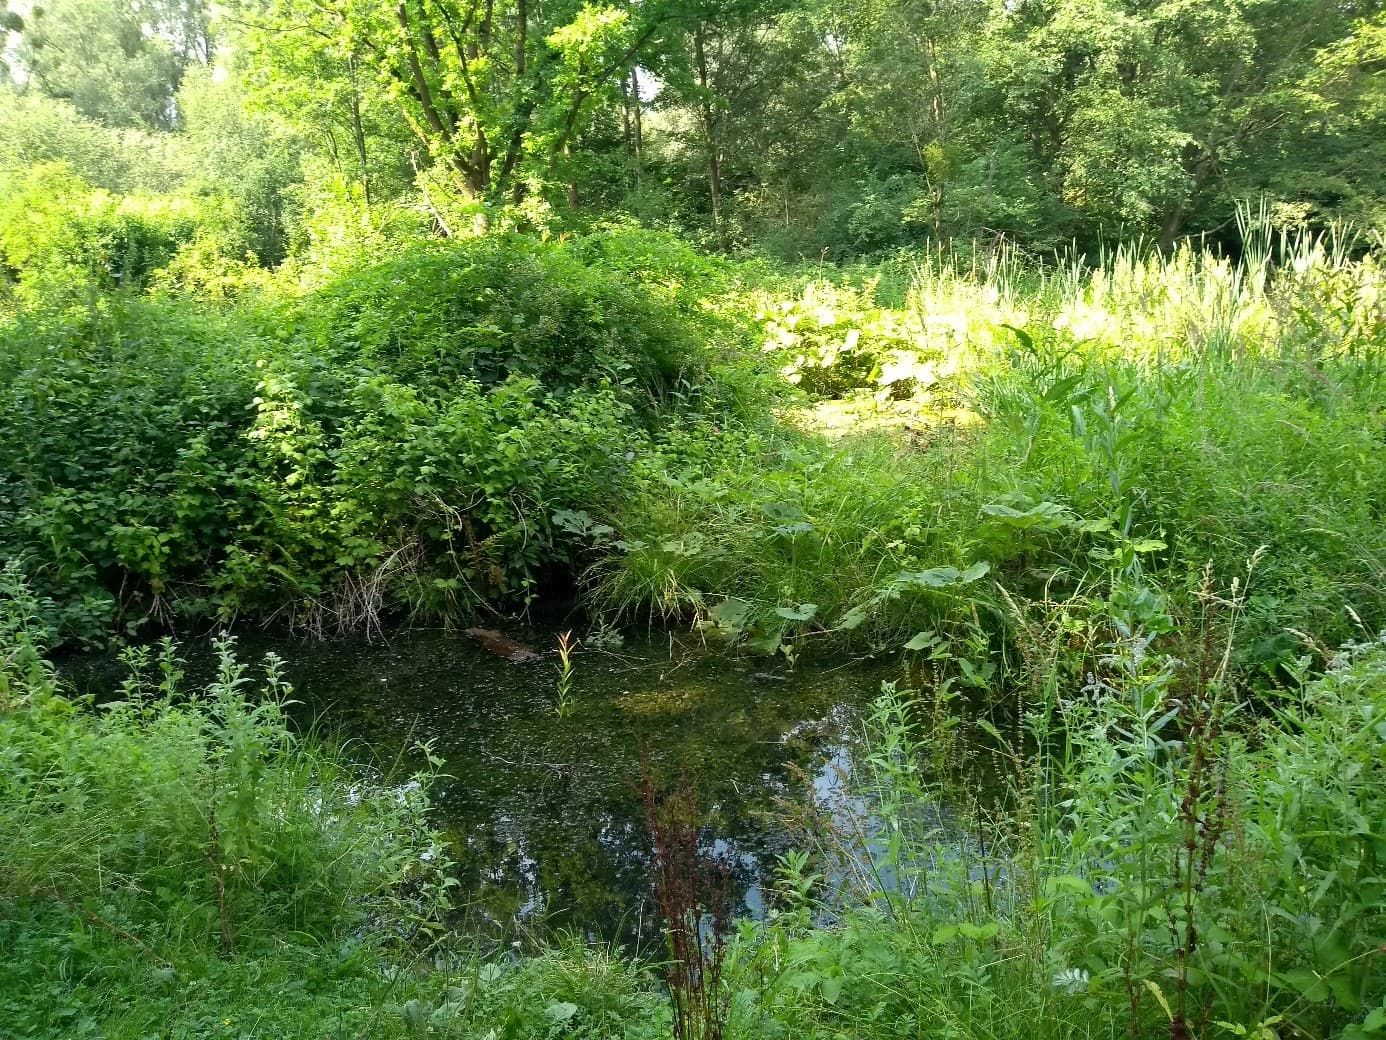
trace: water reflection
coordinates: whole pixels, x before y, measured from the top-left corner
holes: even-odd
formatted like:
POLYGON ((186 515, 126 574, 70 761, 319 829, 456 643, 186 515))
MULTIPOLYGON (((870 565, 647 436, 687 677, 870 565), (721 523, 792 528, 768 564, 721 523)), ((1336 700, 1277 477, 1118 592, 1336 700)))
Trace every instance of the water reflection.
MULTIPOLYGON (((847 760, 846 746, 858 717, 892 669, 880 664, 769 670, 764 659, 746 659, 673 639, 612 653, 582 653, 577 659, 575 711, 561 719, 552 706, 558 665, 551 656, 532 664, 510 665, 461 635, 410 630, 383 643, 345 641, 311 644, 243 635, 240 652, 252 660, 270 650, 284 658, 303 722, 311 721, 366 761, 420 766, 414 744, 425 741, 445 764, 434 793, 438 821, 451 839, 472 927, 501 932, 519 923, 543 927, 565 926, 630 943, 652 934, 644 808, 637 788, 642 752, 663 784, 685 777, 709 815, 706 840, 731 863, 733 897, 741 914, 764 913, 763 877, 792 840, 775 804, 827 793, 847 760)), ((511 632, 542 651, 554 646, 553 632, 511 632)))

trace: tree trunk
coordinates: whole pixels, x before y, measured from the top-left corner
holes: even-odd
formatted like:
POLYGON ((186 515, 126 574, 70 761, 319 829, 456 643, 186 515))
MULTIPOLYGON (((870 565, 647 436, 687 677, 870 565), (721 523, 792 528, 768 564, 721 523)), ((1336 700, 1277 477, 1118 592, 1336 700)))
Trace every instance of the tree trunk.
POLYGON ((643 182, 643 128, 642 105, 638 75, 633 69, 631 75, 633 110, 633 123, 637 181, 637 186, 641 186, 643 182))
POLYGON ((643 176, 640 135, 639 88, 637 77, 633 69, 628 76, 623 76, 621 80, 623 134, 627 156, 635 186, 638 190, 642 186, 643 176))
MULTIPOLYGON (((579 189, 576 180, 572 178, 570 169, 569 172, 569 178, 566 183, 566 193, 568 205, 571 211, 576 211, 579 207, 579 189)), ((571 156, 571 145, 564 143, 563 152, 565 159, 571 156)))
POLYGON ((720 208, 722 188, 722 175, 717 134, 718 119, 713 106, 710 85, 710 75, 706 57, 705 38, 705 28, 700 23, 694 35, 694 48, 695 70, 701 91, 700 112, 708 168, 710 201, 713 225, 720 238, 721 234, 720 208))
POLYGON ((1158 245, 1161 250, 1167 250, 1171 248, 1182 232, 1188 216, 1186 207, 1181 204, 1175 206, 1166 216, 1162 224, 1158 240, 1158 245))
POLYGON ((938 158, 935 169, 925 169, 933 182, 932 201, 934 233, 937 242, 941 245, 943 241, 944 208, 947 180, 949 175, 947 147, 950 115, 944 86, 939 67, 936 41, 930 36, 924 43, 927 76, 930 86, 930 117, 933 124, 933 137, 938 149, 938 158))
POLYGON ((361 97, 359 89, 357 73, 357 59, 354 54, 347 60, 351 87, 350 110, 353 140, 359 165, 365 205, 369 209, 371 205, 371 185, 366 141, 361 112, 361 97))

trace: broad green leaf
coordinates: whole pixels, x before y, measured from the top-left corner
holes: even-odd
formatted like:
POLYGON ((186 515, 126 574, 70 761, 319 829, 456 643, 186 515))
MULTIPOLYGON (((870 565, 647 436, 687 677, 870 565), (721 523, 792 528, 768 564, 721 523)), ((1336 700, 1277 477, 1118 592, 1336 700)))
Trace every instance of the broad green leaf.
POLYGON ((709 619, 715 626, 733 635, 739 635, 745 631, 753 606, 749 602, 733 597, 729 597, 711 608, 708 613, 709 619))
POLYGON ((918 633, 904 644, 904 649, 911 651, 918 651, 930 648, 937 645, 940 641, 940 637, 933 630, 926 630, 918 633))
POLYGON ((549 1019, 556 1024, 568 1023, 579 1011, 578 1005, 564 1001, 550 1004, 546 1009, 546 1014, 549 1019))
POLYGON ((838 628, 849 631, 854 630, 864 623, 868 615, 865 607, 857 606, 851 608, 843 614, 838 623, 838 628))

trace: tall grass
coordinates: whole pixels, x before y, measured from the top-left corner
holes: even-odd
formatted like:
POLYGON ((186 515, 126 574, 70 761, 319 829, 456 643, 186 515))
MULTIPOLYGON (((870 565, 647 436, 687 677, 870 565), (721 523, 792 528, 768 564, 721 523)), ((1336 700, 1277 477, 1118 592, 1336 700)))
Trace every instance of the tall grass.
MULTIPOLYGON (((780 916, 748 938, 737 981, 766 980, 739 1010, 763 1035, 1013 1037, 1371 1037, 1386 1025, 1386 893, 1380 882, 1386 843, 1373 821, 1386 815, 1386 640, 1345 648, 1327 673, 1286 696, 1272 716, 1248 716, 1229 679, 1230 645, 1243 598, 1205 588, 1203 623, 1186 637, 1161 610, 1110 615, 1101 659, 1084 686, 1051 669, 1048 702, 1031 703, 1023 716, 1028 739, 1014 744, 984 719, 969 727, 979 755, 1003 755, 1017 767, 1003 814, 938 764, 926 708, 914 693, 886 690, 866 729, 867 746, 844 796, 805 838, 817 856, 786 861, 788 902, 780 916), (812 893, 824 891, 813 868, 837 880, 829 928, 812 893)), ((1074 630, 1062 605, 1028 618, 1025 637, 1036 660, 1070 656, 1074 630)))
POLYGON ((958 260, 922 257, 903 309, 881 308, 867 288, 818 283, 800 296, 769 308, 767 355, 812 392, 859 400, 833 404, 863 419, 818 430, 813 397, 775 422, 682 424, 634 463, 633 478, 609 507, 613 534, 599 544, 589 578, 595 604, 615 615, 677 617, 773 650, 783 646, 897 646, 921 629, 946 629, 966 639, 1006 630, 1004 593, 1022 598, 1071 595, 1135 564, 1171 594, 1176 614, 1191 615, 1205 564, 1227 574, 1266 546, 1239 663, 1253 669, 1276 669, 1309 643, 1329 647, 1386 621, 1386 453, 1380 449, 1386 434, 1386 313, 1379 256, 1338 238, 1278 237, 1248 229, 1246 254, 1238 261, 1189 248, 1165 255, 1122 246, 1091 267, 1078 262, 1035 268, 1007 251, 958 260))

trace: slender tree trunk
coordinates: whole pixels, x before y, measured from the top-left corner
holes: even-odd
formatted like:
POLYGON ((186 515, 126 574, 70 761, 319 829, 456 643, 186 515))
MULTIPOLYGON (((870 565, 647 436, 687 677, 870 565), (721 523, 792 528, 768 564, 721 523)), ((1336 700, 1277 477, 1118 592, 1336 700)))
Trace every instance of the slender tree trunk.
POLYGON ((636 188, 640 186, 640 175, 635 137, 635 118, 632 112, 633 104, 638 102, 638 98, 633 100, 632 95, 634 88, 634 72, 621 77, 620 86, 622 101, 622 126, 624 143, 630 175, 636 188))
POLYGON ((642 104, 638 74, 633 69, 630 76, 632 88, 632 109, 637 183, 638 187, 643 185, 643 127, 642 104))
POLYGON ((939 66, 936 42, 932 37, 925 40, 926 68, 931 91, 930 114, 933 125, 933 138, 938 147, 937 168, 927 171, 933 183, 933 222, 936 242, 943 243, 943 219, 948 169, 947 145, 949 136, 949 114, 947 100, 939 66))
MULTIPOLYGON (((568 205, 571 210, 576 211, 579 207, 579 189, 576 180, 572 178, 570 169, 569 171, 569 178, 566 184, 566 193, 568 205)), ((571 148, 569 144, 565 143, 563 149, 563 153, 566 159, 571 156, 571 148)))
POLYGON ((635 187, 639 189, 643 183, 643 151, 641 106, 638 75, 633 68, 629 73, 621 78, 620 86, 622 95, 623 134, 635 187))
POLYGON ((359 165, 365 205, 369 211, 371 204, 371 186, 367 148, 361 111, 361 96, 359 88, 357 59, 354 53, 348 60, 348 68, 351 88, 350 109, 353 139, 359 165))
POLYGON ((631 108, 630 81, 628 76, 622 76, 620 83, 620 88, 622 100, 622 120, 623 140, 626 153, 629 159, 633 162, 635 154, 631 108))
POLYGON ((707 161, 711 210, 714 229, 721 235, 721 219, 720 209, 722 189, 722 175, 719 144, 717 139, 718 119, 714 108, 710 86, 710 74, 706 56, 705 29, 700 23, 694 35, 694 48, 695 70, 701 92, 700 111, 707 161))

